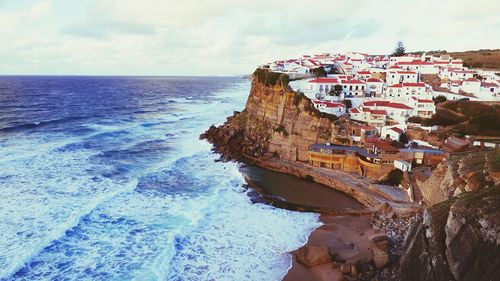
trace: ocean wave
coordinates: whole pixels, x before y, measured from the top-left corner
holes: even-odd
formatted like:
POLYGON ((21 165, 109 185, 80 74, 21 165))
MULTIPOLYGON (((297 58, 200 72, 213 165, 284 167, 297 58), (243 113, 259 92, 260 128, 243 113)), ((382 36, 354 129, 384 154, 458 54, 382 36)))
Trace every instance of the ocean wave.
POLYGON ((33 129, 35 128, 38 129, 49 126, 61 124, 74 121, 87 119, 89 117, 77 116, 69 116, 71 117, 66 117, 58 119, 49 120, 41 121, 35 121, 28 123, 26 123, 10 126, 0 128, 0 133, 6 133, 23 131, 33 129))

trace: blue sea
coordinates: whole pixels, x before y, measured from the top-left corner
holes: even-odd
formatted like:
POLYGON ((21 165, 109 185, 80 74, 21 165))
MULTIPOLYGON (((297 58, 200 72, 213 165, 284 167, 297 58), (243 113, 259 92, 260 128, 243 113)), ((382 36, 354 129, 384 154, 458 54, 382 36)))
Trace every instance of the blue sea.
POLYGON ((212 124, 220 124, 235 110, 243 110, 251 83, 244 78, 136 77, 0 77, 0 280, 281 280, 291 265, 291 257, 288 253, 304 244, 309 233, 319 225, 317 215, 287 211, 262 204, 253 204, 243 186, 244 180, 235 163, 217 162, 218 156, 211 152, 211 145, 197 137, 212 124))

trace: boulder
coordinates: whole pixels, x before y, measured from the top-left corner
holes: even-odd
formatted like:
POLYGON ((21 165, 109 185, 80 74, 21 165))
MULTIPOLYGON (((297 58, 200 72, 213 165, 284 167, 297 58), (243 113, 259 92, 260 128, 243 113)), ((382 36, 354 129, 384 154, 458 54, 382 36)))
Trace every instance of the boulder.
POLYGON ((413 280, 417 281, 424 280, 434 281, 447 280, 464 281, 497 280, 500 275, 500 186, 493 188, 487 188, 471 192, 435 205, 425 211, 423 217, 418 219, 411 228, 407 236, 401 262, 401 280, 413 280))
POLYGON ((380 269, 381 268, 385 267, 389 262, 389 256, 388 252, 390 244, 389 238, 384 234, 380 234, 376 235, 370 237, 371 245, 373 256, 373 261, 376 267, 380 269))
POLYGON ((299 249, 296 254, 297 261, 307 267, 312 267, 323 264, 332 262, 333 261, 331 257, 327 246, 314 246, 306 245, 299 249))

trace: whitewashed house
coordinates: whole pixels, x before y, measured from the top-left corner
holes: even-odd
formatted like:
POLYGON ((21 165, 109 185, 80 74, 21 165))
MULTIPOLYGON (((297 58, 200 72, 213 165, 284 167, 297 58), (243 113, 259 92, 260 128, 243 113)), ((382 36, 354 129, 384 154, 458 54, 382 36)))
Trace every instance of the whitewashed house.
POLYGON ((343 88, 343 90, 344 96, 363 97, 365 92, 366 87, 366 83, 358 80, 350 79, 352 80, 341 80, 341 84, 343 88))
POLYGON ((418 56, 414 55, 406 55, 404 56, 395 57, 393 56, 389 57, 389 60, 388 65, 390 66, 401 63, 402 62, 410 62, 418 58, 418 56))
POLYGON ((327 101, 317 100, 312 100, 313 105, 319 110, 326 113, 331 114, 338 116, 340 116, 346 113, 346 107, 343 103, 327 101))
POLYGON ((384 126, 381 131, 381 138, 386 139, 394 140, 395 141, 399 141, 400 135, 405 132, 406 128, 402 128, 398 126, 384 126))
POLYGON ((372 100, 363 102, 361 106, 360 105, 361 110, 367 108, 371 110, 382 110, 386 112, 387 117, 399 122, 406 122, 407 118, 411 116, 413 112, 413 108, 403 103, 398 102, 394 102, 383 100, 372 100))
POLYGON ((414 71, 423 74, 437 74, 439 71, 438 67, 431 62, 419 60, 413 60, 415 61, 407 62, 399 62, 397 65, 401 67, 402 69, 414 71))
POLYGON ((324 94, 328 94, 332 88, 333 90, 335 85, 340 84, 339 80, 335 78, 323 77, 319 77, 308 81, 308 82, 310 89, 309 89, 312 93, 317 94, 315 93, 324 94))
POLYGON ((404 82, 409 83, 416 83, 418 80, 418 75, 417 73, 413 71, 408 71, 398 70, 396 71, 389 71, 386 76, 386 82, 388 85, 392 85, 402 83, 404 82))
POLYGON ((475 95, 480 99, 486 101, 500 101, 500 87, 495 83, 482 82, 480 86, 480 91, 475 95))
POLYGON ((362 71, 358 71, 356 74, 357 79, 360 80, 365 81, 372 77, 372 73, 370 71, 364 70, 362 71))
POLYGON ((431 99, 421 99, 416 97, 412 97, 407 100, 407 104, 411 107, 413 107, 412 117, 413 116, 417 116, 425 118, 430 118, 436 112, 436 108, 433 100, 431 99))
POLYGON ((374 78, 370 78, 366 80, 366 88, 365 92, 366 96, 371 97, 378 97, 382 94, 383 90, 384 83, 382 80, 374 78))
POLYGON ((394 167, 397 169, 401 170, 402 172, 406 172, 411 171, 412 167, 412 164, 409 162, 404 160, 398 159, 399 160, 394 160, 394 167))
POLYGON ((438 75, 441 79, 458 80, 464 80, 472 78, 476 72, 472 70, 466 70, 458 68, 445 68, 440 70, 438 75))
POLYGON ((361 107, 353 108, 349 109, 349 118, 352 120, 362 122, 374 127, 380 130, 386 123, 386 118, 387 114, 385 110, 379 110, 375 109, 371 110, 370 108, 365 108, 361 107))
MULTIPOLYGON (((469 78, 462 81, 458 80, 461 82, 455 81, 450 84, 450 86, 454 88, 452 91, 456 88, 452 86, 458 85, 459 86, 459 90, 461 90, 467 93, 475 94, 479 93, 481 86, 481 82, 477 79, 473 78, 469 78)), ((458 91, 453 91, 456 92, 460 92, 458 91)))
POLYGON ((401 84, 396 84, 388 86, 386 84, 384 91, 384 96, 398 100, 405 99, 414 96, 422 98, 430 98, 432 95, 429 90, 424 83, 399 83, 401 84))

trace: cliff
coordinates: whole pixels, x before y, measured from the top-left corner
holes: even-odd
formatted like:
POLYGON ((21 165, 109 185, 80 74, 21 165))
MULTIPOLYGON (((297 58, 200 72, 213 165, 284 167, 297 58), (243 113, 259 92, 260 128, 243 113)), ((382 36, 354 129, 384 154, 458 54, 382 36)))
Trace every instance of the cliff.
POLYGON ((500 169, 499 165, 500 159, 500 149, 494 150, 484 150, 452 155, 446 161, 439 164, 428 177, 421 176, 417 171, 414 171, 416 185, 422 195, 423 199, 429 206, 447 200, 453 196, 487 187, 491 187, 500 184, 500 169))
MULTIPOLYGON (((309 165, 309 145, 316 143, 323 143, 332 142, 337 136, 340 126, 336 116, 323 113, 316 109, 309 98, 300 93, 293 91, 288 85, 288 76, 259 69, 253 75, 250 93, 245 108, 242 112, 235 112, 233 116, 228 117, 226 122, 218 127, 212 126, 199 138, 205 138, 214 145, 214 150, 221 154, 222 160, 240 160, 252 163, 261 167, 310 179, 350 195, 362 203, 371 211, 375 211, 393 209, 399 216, 408 216, 419 210, 420 206, 409 202, 408 194, 400 188, 375 184, 370 180, 357 174, 358 158, 350 167, 346 164, 350 169, 342 170, 319 167, 309 165)), ((367 174, 373 178, 378 178, 387 172, 382 169, 376 169, 367 174)))
POLYGON ((500 186, 470 192, 435 205, 425 211, 423 215, 411 228, 407 235, 401 263, 401 280, 427 280, 431 281, 448 280, 456 281, 469 280, 496 280, 500 274, 500 186))
POLYGON ((335 116, 324 114, 315 109, 311 101, 302 94, 294 92, 288 85, 288 80, 282 76, 270 81, 269 76, 276 73, 265 73, 265 70, 257 70, 253 77, 251 89, 245 108, 242 112, 237 112, 232 116, 228 118, 226 123, 220 127, 211 126, 203 136, 215 145, 215 150, 228 159, 239 159, 244 156, 260 157, 266 155, 285 160, 308 162, 307 150, 310 144, 318 142, 323 143, 330 142, 334 128, 335 116))

